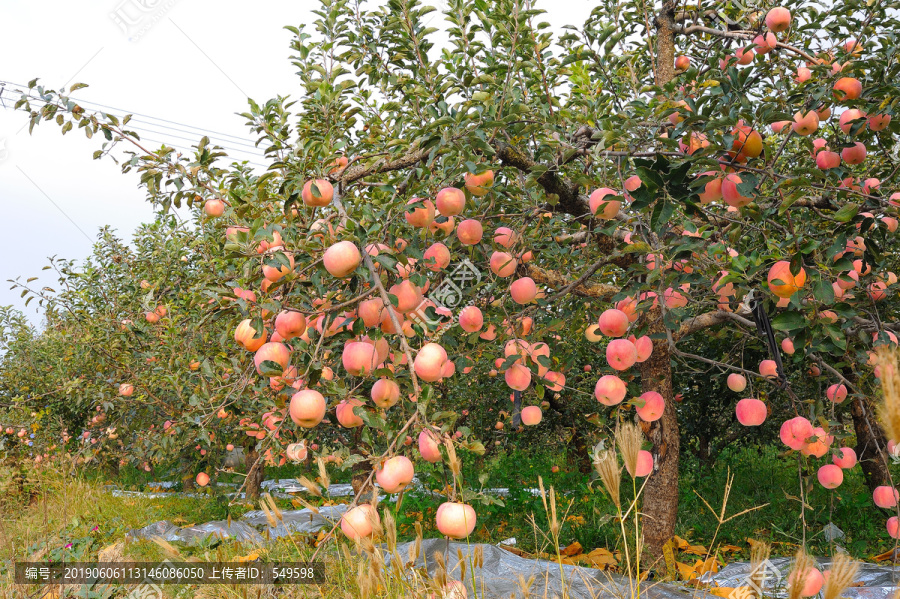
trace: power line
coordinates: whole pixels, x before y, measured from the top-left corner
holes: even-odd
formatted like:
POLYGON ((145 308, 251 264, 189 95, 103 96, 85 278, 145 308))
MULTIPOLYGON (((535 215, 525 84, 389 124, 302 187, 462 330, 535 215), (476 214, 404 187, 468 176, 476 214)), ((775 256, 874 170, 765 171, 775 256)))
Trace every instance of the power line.
MULTIPOLYGON (((133 128, 139 135, 139 141, 148 141, 162 144, 189 153, 195 152, 197 148, 191 148, 187 144, 183 144, 169 140, 162 140, 143 135, 145 131, 141 129, 133 128)), ((241 154, 252 157, 265 159, 265 156, 251 152, 242 148, 236 148, 220 144, 215 145, 229 151, 235 155, 230 157, 236 160, 240 159, 241 154)), ((162 131, 146 130, 146 132, 189 141, 193 141, 192 139, 176 135, 162 131)), ((246 162, 265 169, 269 166, 252 160, 246 162)), ((15 110, 9 107, 1 106, 8 110, 15 110)))
MULTIPOLYGON (((220 137, 230 137, 240 141, 247 141, 246 138, 224 133, 207 130, 202 128, 165 119, 110 106, 96 102, 72 98, 71 99, 82 104, 90 104, 111 110, 117 111, 123 114, 128 114, 153 119, 191 129, 196 129, 203 132, 210 133, 220 137)), ((8 85, 21 88, 27 88, 27 86, 7 81, 0 80, 0 88, 5 85, 8 85)))
MULTIPOLYGON (((141 140, 146 141, 163 144, 169 147, 186 152, 191 152, 195 150, 179 145, 168 142, 147 137, 142 137, 141 140)), ((248 163, 261 168, 266 169, 270 166, 259 163, 255 162, 251 160, 246 160, 248 163)), ((230 157, 236 161, 242 161, 235 157, 230 157)))
MULTIPOLYGON (((140 115, 146 118, 174 124, 192 129, 204 134, 225 149, 247 154, 255 157, 265 159, 266 155, 256 146, 236 136, 224 134, 147 115, 140 115), (237 144, 246 146, 242 148, 229 144, 237 144), (234 139, 223 139, 229 137, 234 139)), ((185 137, 164 131, 154 130, 147 127, 154 127, 179 133, 191 134, 192 132, 157 123, 149 122, 138 119, 133 119, 129 122, 140 122, 145 124, 139 127, 131 126, 134 130, 143 129, 151 133, 169 136, 188 141, 194 141, 194 138, 185 137)), ((78 100, 73 98, 73 100, 86 105, 91 104, 120 111, 124 114, 131 114, 124 110, 87 101, 78 100)), ((45 106, 48 102, 42 98, 28 94, 24 94, 30 99, 37 102, 44 102, 45 106)), ((8 82, 0 81, 0 98, 4 90, 3 86, 7 84, 18 85, 8 82)), ((4 108, 9 108, 3 103, 4 108)), ((151 141, 160 141, 147 139, 151 141)))
MULTIPOLYGON (((167 145, 168 146, 189 153, 195 152, 197 148, 191 148, 186 144, 170 141, 172 140, 162 140, 144 135, 145 131, 141 130, 135 130, 139 135, 139 141, 148 141, 167 145)), ((242 158, 252 157, 257 159, 265 157, 240 148, 233 148, 216 144, 219 147, 225 150, 230 150, 229 157, 238 160, 242 158)), ((249 163, 262 168, 268 168, 268 165, 252 160, 248 160, 249 163)), ((156 134, 162 134, 163 136, 178 137, 164 132, 156 131, 147 131, 147 133, 156 134)), ((189 139, 183 137, 180 139, 189 139)))

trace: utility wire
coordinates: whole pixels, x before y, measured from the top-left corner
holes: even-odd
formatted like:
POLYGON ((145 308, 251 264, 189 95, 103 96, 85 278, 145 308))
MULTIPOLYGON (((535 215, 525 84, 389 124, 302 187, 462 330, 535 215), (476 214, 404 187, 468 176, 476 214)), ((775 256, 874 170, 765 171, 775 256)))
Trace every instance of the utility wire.
MULTIPOLYGON (((90 104, 110 110, 116 111, 122 114, 129 114, 160 121, 190 129, 194 129, 220 137, 230 137, 240 141, 247 142, 246 138, 229 134, 207 130, 202 128, 165 119, 110 106, 95 102, 74 98, 71 99, 81 104, 90 104)), ((0 90, 4 86, 8 85, 20 88, 27 88, 27 85, 18 84, 0 79, 0 90)), ((40 97, 36 99, 42 100, 40 97)))
MULTIPOLYGON (((197 127, 146 115, 140 115, 146 118, 174 124, 183 127, 193 129, 205 135, 222 148, 238 153, 242 153, 260 159, 267 158, 257 147, 236 136, 207 130, 197 127), (232 138, 237 141, 230 139, 216 139, 220 136, 232 138), (230 144, 240 144, 246 147, 236 147, 230 144)), ((128 125, 138 121, 145 124, 141 126, 130 126, 140 133, 142 129, 150 133, 195 142, 194 138, 186 137, 169 132, 185 133, 189 135, 194 131, 188 131, 174 127, 133 118, 128 125), (148 128, 157 127, 163 131, 148 128)), ((158 143, 165 143, 177 149, 192 150, 187 148, 182 144, 173 143, 148 137, 141 135, 141 139, 158 143)), ((120 111, 124 114, 132 114, 124 110, 95 103, 71 98, 76 102, 87 105, 91 104, 120 111)), ((4 85, 12 85, 23 87, 10 82, 0 81, 0 99, 5 91, 4 85)), ((38 102, 43 102, 46 106, 48 102, 42 98, 28 94, 24 94, 31 100, 38 102)), ((251 164, 264 168, 268 166, 251 160, 251 164)), ((0 106, 6 108, 13 109, 4 102, 0 106)))

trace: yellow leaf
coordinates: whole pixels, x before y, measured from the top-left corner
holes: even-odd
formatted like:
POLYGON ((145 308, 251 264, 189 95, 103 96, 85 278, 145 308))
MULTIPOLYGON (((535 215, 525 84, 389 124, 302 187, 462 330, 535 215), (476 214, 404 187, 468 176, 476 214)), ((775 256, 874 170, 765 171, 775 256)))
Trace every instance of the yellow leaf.
POLYGON ((699 576, 705 574, 709 572, 714 573, 718 572, 718 563, 715 557, 711 557, 704 561, 698 560, 694 567, 699 576))
POLYGON ((754 599, 756 595, 752 588, 747 586, 741 586, 736 588, 720 587, 710 589, 710 593, 722 597, 733 599, 754 599))
POLYGON ((574 556, 579 554, 583 552, 583 547, 579 542, 575 541, 566 547, 562 549, 562 554, 568 556, 574 556))
POLYGON ((588 553, 577 556, 577 560, 591 567, 602 569, 604 569, 610 566, 616 566, 618 563, 613 553, 604 548, 597 548, 588 553))
POLYGON ((889 550, 879 555, 873 557, 874 560, 879 562, 889 560, 894 556, 894 549, 889 549, 889 550))
POLYGON ((687 541, 681 538, 676 535, 672 539, 674 542, 677 549, 683 550, 689 547, 691 545, 687 541))
POLYGON ((738 546, 732 545, 723 545, 721 546, 720 547, 720 551, 725 552, 738 552, 742 551, 742 548, 738 546))
POLYGON ((697 577, 697 574, 693 566, 686 563, 680 562, 676 562, 676 566, 678 570, 679 576, 684 580, 691 580, 697 577))
POLYGON ((235 561, 240 562, 248 562, 257 560, 261 557, 258 552, 253 552, 245 556, 238 556, 234 558, 235 561))
POLYGON ((692 545, 682 550, 686 553, 699 556, 706 556, 708 552, 706 548, 702 546, 698 545, 692 545))
POLYGON ((677 570, 675 564, 675 558, 674 549, 676 545, 674 539, 670 539, 663 545, 663 554, 666 567, 666 579, 672 581, 677 580, 677 570))

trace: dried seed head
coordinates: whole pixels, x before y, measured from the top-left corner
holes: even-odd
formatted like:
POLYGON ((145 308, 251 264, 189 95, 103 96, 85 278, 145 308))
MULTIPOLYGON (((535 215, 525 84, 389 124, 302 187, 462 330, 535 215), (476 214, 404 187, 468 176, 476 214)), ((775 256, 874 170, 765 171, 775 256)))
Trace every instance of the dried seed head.
POLYGON ((558 539, 559 533, 561 526, 557 516, 557 505, 554 487, 550 487, 550 527, 551 533, 554 539, 558 539))
POLYGON ((375 509, 366 511, 366 516, 368 521, 372 527, 373 532, 372 537, 379 538, 384 535, 384 530, 380 519, 377 512, 377 503, 373 502, 372 505, 375 509))
POLYGON ((436 564, 435 573, 432 578, 435 588, 439 590, 444 588, 447 583, 446 564, 444 558, 443 553, 439 551, 435 551, 433 557, 436 564))
POLYGON ((330 480, 327 471, 326 465, 324 460, 321 456, 317 456, 317 463, 319 475, 318 479, 320 483, 327 491, 330 485, 330 480))
POLYGON ((796 555, 793 567, 789 576, 789 590, 788 599, 800 599, 806 577, 810 570, 814 566, 813 561, 802 547, 796 555))
POLYGON ((621 476, 621 470, 618 465, 615 449, 605 449, 603 450, 595 451, 594 460, 594 466, 605 488, 611 499, 617 508, 621 508, 620 492, 621 476))
POLYGON ((765 570, 765 562, 769 559, 771 552, 771 548, 769 544, 765 542, 749 539, 751 548, 750 557, 751 574, 750 579, 751 594, 756 595, 756 589, 762 590, 767 574, 765 570))
POLYGON ((452 439, 448 438, 444 438, 443 442, 448 454, 448 465, 454 477, 459 478, 461 474, 461 462, 456 453, 452 439))
POLYGON ((517 583, 523 599, 527 599, 531 597, 531 589, 534 584, 536 576, 532 575, 526 580, 520 573, 517 583))
POLYGON ((268 505, 264 497, 259 501, 261 509, 264 513, 267 521, 270 527, 274 528, 277 526, 277 522, 268 505))
POLYGON ((397 540, 397 532, 396 523, 393 516, 389 510, 385 510, 385 515, 382 521, 385 532, 386 541, 388 550, 392 552, 396 550, 397 540))
POLYGON ((880 370, 880 377, 884 400, 878 411, 886 433, 889 439, 900 440, 900 369, 900 350, 892 346, 882 346, 876 350, 877 363, 880 370))
POLYGON ((265 493, 263 496, 268 503, 270 509, 275 518, 279 521, 284 522, 283 513, 277 505, 270 493, 265 493))
POLYGON ((638 456, 640 451, 643 439, 643 435, 640 429, 635 423, 620 423, 615 435, 615 440, 622 457, 626 469, 633 477, 637 469, 638 456))
POLYGON ((853 582, 859 570, 859 564, 853 560, 846 554, 842 553, 838 553, 832 563, 830 574, 826 580, 823 595, 824 599, 838 599, 842 594, 853 582))
POLYGON ((421 547, 423 539, 423 529, 421 523, 417 521, 414 525, 416 533, 415 539, 413 543, 409 545, 409 561, 411 564, 416 562, 421 553, 421 547))
POLYGON ((318 484, 310 480, 304 476, 299 476, 296 480, 313 495, 319 497, 324 497, 318 484))

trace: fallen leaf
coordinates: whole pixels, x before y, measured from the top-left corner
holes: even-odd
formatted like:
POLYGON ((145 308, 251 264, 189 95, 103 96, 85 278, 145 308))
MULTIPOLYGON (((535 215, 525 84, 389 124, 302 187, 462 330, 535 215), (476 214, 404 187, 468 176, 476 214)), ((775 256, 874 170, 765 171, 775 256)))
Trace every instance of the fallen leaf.
POLYGON ((708 590, 710 594, 720 597, 734 599, 751 599, 753 596, 753 592, 750 586, 742 586, 733 588, 729 587, 715 587, 708 590))
POLYGON ((708 550, 704 546, 696 545, 691 545, 684 549, 683 548, 684 553, 689 554, 700 556, 707 556, 708 550))
POLYGON ((872 557, 876 561, 885 561, 893 559, 895 553, 893 548, 879 555, 872 557))
POLYGON ((679 576, 684 580, 691 580, 697 577, 697 575, 693 567, 689 564, 681 562, 676 562, 676 566, 678 570, 679 576))
POLYGON ((683 580, 691 581, 697 578, 704 574, 711 572, 713 573, 718 572, 718 563, 714 557, 711 557, 706 560, 698 560, 692 565, 681 562, 676 562, 679 573, 683 580))
POLYGON ((234 558, 234 561, 239 562, 246 562, 255 561, 260 558, 260 554, 257 552, 253 552, 245 556, 238 556, 234 558))
POLYGON ((578 542, 576 541, 563 548, 561 552, 563 555, 571 557, 579 554, 583 552, 583 546, 578 542))
POLYGON ((576 561, 588 566, 603 570, 607 568, 616 566, 618 563, 613 553, 604 548, 597 548, 586 554, 582 554, 576 557, 576 561))
POLYGON ((572 515, 566 518, 566 522, 571 522, 576 525, 580 526, 584 526, 586 522, 584 516, 572 515))
POLYGON ((674 542, 677 549, 683 550, 689 547, 690 543, 676 535, 672 539, 674 542))
POLYGON ((707 573, 714 573, 718 572, 719 565, 715 557, 711 557, 703 561, 697 561, 694 567, 699 576, 707 573))
POLYGON ((115 543, 106 547, 99 551, 98 556, 98 562, 117 562, 122 561, 124 544, 121 540, 115 543))

